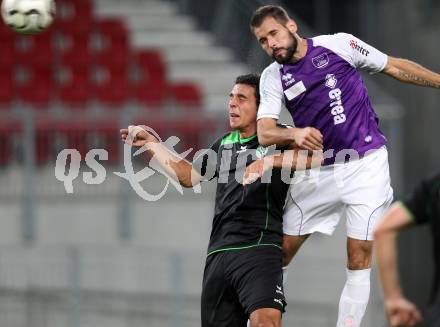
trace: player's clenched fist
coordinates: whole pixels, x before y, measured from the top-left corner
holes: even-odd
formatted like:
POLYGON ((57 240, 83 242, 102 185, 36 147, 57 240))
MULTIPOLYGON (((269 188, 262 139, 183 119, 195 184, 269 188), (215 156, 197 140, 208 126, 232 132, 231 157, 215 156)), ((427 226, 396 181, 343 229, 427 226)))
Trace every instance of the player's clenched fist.
POLYGON ((408 326, 414 326, 422 321, 422 317, 420 313, 415 305, 404 298, 396 298, 396 299, 385 300, 385 309, 388 320, 391 327, 408 326))
POLYGON ((126 129, 121 129, 120 132, 122 141, 128 144, 136 147, 140 147, 145 145, 146 144, 151 142, 155 142, 156 140, 153 135, 152 135, 143 128, 140 126, 135 126, 131 125, 126 129))
POLYGON ((323 137, 321 133, 318 129, 311 127, 307 127, 305 128, 294 128, 294 135, 295 145, 301 149, 312 150, 323 150, 323 137))

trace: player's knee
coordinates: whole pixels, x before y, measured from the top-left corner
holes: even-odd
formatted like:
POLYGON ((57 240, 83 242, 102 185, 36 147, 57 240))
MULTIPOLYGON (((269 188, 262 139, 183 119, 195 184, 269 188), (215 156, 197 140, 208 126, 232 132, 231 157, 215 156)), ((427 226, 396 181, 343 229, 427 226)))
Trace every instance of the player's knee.
POLYGON ((366 269, 371 267, 371 252, 359 251, 350 251, 349 255, 348 256, 348 268, 351 270, 357 270, 366 269))

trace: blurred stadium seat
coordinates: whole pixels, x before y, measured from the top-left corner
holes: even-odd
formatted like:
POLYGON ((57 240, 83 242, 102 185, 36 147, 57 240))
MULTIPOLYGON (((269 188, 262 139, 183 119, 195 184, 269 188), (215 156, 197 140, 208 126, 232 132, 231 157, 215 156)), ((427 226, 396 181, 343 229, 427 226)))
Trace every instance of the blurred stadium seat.
POLYGON ((92 96, 92 88, 89 75, 89 67, 85 65, 61 65, 59 72, 59 79, 56 93, 57 93, 59 101, 66 106, 76 109, 80 108, 84 109, 92 96))
POLYGON ((168 94, 168 84, 166 70, 166 66, 160 52, 156 50, 149 50, 143 49, 135 53, 135 63, 141 75, 135 86, 135 97, 140 103, 153 106, 160 106, 164 104, 167 99, 168 94))
POLYGON ((88 33, 92 24, 93 18, 93 5, 92 1, 88 0, 57 0, 56 4, 57 6, 57 18, 55 22, 55 28, 63 30, 64 32, 68 31, 75 34, 84 34, 88 33))
POLYGON ((0 41, 2 46, 0 53, 0 72, 4 70, 5 68, 9 68, 15 63, 16 57, 15 44, 14 39, 1 39, 0 37, 0 41))
POLYGON ((93 87, 96 99, 105 104, 112 107, 117 107, 123 105, 130 97, 132 93, 132 86, 128 79, 126 68, 125 66, 97 66, 97 73, 95 74, 95 79, 93 87))
POLYGON ((39 109, 47 108, 48 105, 52 97, 52 68, 49 66, 34 67, 30 65, 20 64, 17 68, 15 74, 15 80, 18 96, 22 101, 39 109))
POLYGON ((9 65, 9 69, 4 68, 0 70, 0 108, 5 109, 10 105, 13 100, 15 95, 15 91, 13 81, 13 75, 12 70, 9 65))
MULTIPOLYGON (((57 0, 57 16, 53 25, 43 33, 33 36, 21 35, 13 32, 3 24, 0 25, 0 40, 2 47, 0 54, 0 107, 9 108, 15 100, 38 110, 38 115, 45 115, 38 119, 35 132, 36 160, 40 166, 54 159, 53 154, 64 147, 78 148, 83 155, 89 145, 101 146, 109 150, 110 163, 115 164, 119 162, 119 142, 116 138, 118 121, 116 117, 107 117, 110 121, 91 124, 77 123, 69 119, 59 120, 50 114, 55 111, 66 112, 68 116, 73 114, 76 119, 87 120, 89 109, 97 104, 104 112, 108 108, 124 108, 128 103, 160 114, 162 120, 149 123, 159 125, 158 129, 175 133, 185 139, 189 147, 201 144, 198 136, 210 124, 194 123, 182 124, 182 116, 173 113, 168 117, 165 109, 170 106, 181 108, 201 108, 203 104, 203 96, 199 86, 191 82, 175 82, 169 79, 166 59, 160 47, 132 47, 130 41, 130 32, 124 19, 116 15, 95 16, 92 0, 57 0), (40 110, 54 105, 56 110, 44 111, 40 110)), ((3 155, 3 162, 7 161, 3 155)))
POLYGON ((53 56, 53 48, 52 35, 51 31, 45 31, 45 33, 33 36, 21 36, 16 37, 15 42, 15 64, 22 65, 29 65, 33 67, 40 68, 48 67, 52 64, 53 56))
POLYGON ((62 64, 71 65, 80 65, 87 66, 92 64, 92 53, 90 47, 91 40, 89 35, 72 35, 74 34, 64 36, 63 44, 60 50, 61 54, 59 55, 61 56, 60 60, 62 64))
POLYGON ((170 86, 171 96, 174 101, 177 105, 182 106, 188 108, 200 108, 202 105, 202 96, 200 88, 194 83, 190 82, 179 82, 174 84, 170 86))

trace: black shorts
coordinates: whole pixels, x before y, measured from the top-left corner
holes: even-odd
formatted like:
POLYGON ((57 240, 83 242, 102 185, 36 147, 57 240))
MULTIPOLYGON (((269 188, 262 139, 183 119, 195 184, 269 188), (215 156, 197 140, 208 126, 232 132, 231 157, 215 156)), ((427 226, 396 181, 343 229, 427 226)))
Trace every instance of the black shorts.
POLYGON ((262 246, 247 249, 223 251, 208 256, 205 267, 201 303, 201 309, 202 327, 245 327, 249 316, 253 311, 263 308, 273 308, 284 312, 286 304, 284 295, 282 278, 282 250, 274 246, 262 246))

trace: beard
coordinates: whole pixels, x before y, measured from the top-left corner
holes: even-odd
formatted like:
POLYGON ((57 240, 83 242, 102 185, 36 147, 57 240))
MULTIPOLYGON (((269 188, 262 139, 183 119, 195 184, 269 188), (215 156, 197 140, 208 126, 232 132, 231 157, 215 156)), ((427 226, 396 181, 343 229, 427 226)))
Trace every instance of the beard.
POLYGON ((277 63, 282 64, 286 64, 290 62, 291 62, 295 52, 297 51, 298 43, 293 33, 289 32, 291 39, 290 45, 288 47, 278 48, 275 50, 286 50, 286 54, 284 55, 278 55, 272 54, 272 57, 277 63))

